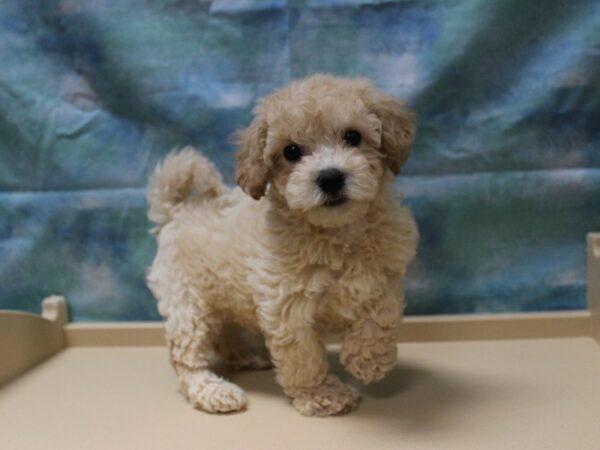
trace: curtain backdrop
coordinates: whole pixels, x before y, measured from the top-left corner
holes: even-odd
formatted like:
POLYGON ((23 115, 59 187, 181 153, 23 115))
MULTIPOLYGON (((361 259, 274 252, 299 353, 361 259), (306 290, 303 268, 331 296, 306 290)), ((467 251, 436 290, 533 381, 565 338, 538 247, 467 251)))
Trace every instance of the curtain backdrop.
POLYGON ((397 184, 416 216, 422 235, 419 254, 407 279, 408 314, 420 314, 576 309, 585 307, 585 232, 600 228, 600 1, 442 0, 403 1, 349 0, 4 0, 0 2, 0 307, 37 311, 42 297, 52 292, 67 295, 74 320, 146 320, 158 318, 155 302, 145 285, 144 274, 156 251, 146 214, 144 188, 153 165, 173 147, 194 144, 215 161, 229 183, 233 183, 231 132, 248 124, 253 101, 292 80, 318 72, 368 77, 380 87, 405 99, 418 115, 418 135, 412 156, 397 184))

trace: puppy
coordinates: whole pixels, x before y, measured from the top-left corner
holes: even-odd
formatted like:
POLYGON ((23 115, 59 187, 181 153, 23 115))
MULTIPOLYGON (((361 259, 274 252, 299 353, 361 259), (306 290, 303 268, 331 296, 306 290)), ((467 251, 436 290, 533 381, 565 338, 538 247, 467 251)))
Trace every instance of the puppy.
POLYGON ((366 384, 382 379, 396 362, 396 345, 403 307, 402 277, 417 248, 418 232, 411 213, 394 200, 393 179, 407 159, 414 136, 413 116, 400 103, 363 80, 318 75, 294 82, 257 103, 250 127, 238 133, 236 181, 242 189, 229 190, 212 164, 190 148, 166 157, 153 174, 148 190, 149 218, 156 223, 158 252, 146 278, 166 322, 166 336, 172 364, 187 398, 197 407, 208 412, 228 412, 246 408, 247 400, 242 389, 210 371, 211 358, 216 352, 240 368, 264 368, 273 363, 279 383, 298 411, 307 416, 326 416, 349 412, 357 406, 359 392, 329 372, 322 338, 327 331, 344 333, 340 356, 343 367, 366 384), (252 349, 247 340, 240 338, 240 329, 264 336, 268 351, 252 349))

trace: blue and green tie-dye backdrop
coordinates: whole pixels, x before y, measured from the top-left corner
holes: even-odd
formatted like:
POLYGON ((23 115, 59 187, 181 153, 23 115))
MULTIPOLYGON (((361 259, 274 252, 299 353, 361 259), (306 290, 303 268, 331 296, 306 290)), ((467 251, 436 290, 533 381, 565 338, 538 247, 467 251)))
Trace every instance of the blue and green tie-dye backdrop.
POLYGON ((399 181, 423 231, 420 255, 411 270, 408 284, 409 314, 570 309, 585 307, 584 233, 600 226, 600 1, 428 0, 417 1, 319 0, 1 0, 0 13, 0 307, 36 310, 43 295, 60 292, 69 298, 74 320, 144 320, 157 318, 154 302, 144 284, 144 272, 155 250, 145 215, 144 185, 152 165, 174 145, 195 144, 212 157, 231 183, 233 168, 230 132, 248 123, 253 100, 295 78, 318 72, 367 76, 383 88, 406 99, 419 115, 419 133, 412 158, 399 181))

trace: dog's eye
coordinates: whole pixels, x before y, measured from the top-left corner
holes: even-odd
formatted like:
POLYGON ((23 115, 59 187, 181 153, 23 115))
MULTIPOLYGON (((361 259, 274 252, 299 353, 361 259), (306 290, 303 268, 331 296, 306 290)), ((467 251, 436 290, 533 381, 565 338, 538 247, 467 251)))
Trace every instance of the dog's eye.
POLYGON ((301 159, 302 155, 302 151, 300 147, 296 144, 292 144, 285 147, 283 152, 286 159, 291 162, 295 162, 301 159))
POLYGON ((362 139, 361 135, 358 131, 354 130, 346 130, 343 139, 346 143, 352 146, 356 147, 360 145, 362 139))

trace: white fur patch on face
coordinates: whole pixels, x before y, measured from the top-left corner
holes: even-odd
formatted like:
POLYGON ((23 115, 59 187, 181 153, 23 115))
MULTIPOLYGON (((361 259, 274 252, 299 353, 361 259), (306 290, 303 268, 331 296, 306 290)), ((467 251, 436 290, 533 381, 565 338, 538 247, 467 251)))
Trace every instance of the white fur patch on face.
POLYGON ((339 226, 349 223, 366 212, 369 202, 377 196, 382 169, 380 164, 370 164, 369 160, 358 149, 322 147, 311 154, 304 157, 294 168, 289 177, 285 191, 285 198, 290 209, 306 213, 309 221, 316 225, 323 226, 339 226), (327 198, 316 182, 320 171, 332 168, 338 169, 346 175, 345 184, 342 194, 349 201, 338 206, 333 207, 323 206, 327 198))

